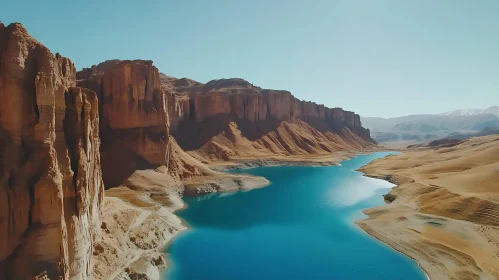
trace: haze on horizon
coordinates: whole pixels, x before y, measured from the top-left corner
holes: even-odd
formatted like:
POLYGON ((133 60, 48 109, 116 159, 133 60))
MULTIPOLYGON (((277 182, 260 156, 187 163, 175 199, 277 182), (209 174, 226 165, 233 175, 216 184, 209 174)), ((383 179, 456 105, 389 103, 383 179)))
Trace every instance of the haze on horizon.
POLYGON ((214 79, 240 77, 260 87, 289 90, 298 98, 354 111, 362 116, 393 117, 414 114, 436 114, 462 108, 486 108, 499 103, 499 1, 433 0, 405 1, 316 0, 312 1, 280 0, 233 1, 229 0, 195 1, 140 1, 122 0, 118 4, 113 1, 37 1, 18 0, 5 3, 0 11, 0 20, 6 24, 19 21, 27 28, 31 35, 52 50, 70 58, 79 69, 111 59, 151 59, 161 72, 174 77, 186 77, 204 82, 214 79))

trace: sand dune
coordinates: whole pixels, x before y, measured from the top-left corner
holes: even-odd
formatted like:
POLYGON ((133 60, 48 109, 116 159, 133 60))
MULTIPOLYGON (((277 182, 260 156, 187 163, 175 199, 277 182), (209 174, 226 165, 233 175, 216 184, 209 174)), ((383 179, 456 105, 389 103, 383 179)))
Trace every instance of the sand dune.
POLYGON ((499 134, 471 139, 453 147, 420 149, 374 161, 360 170, 369 176, 385 179, 398 185, 384 198, 391 203, 384 206, 366 210, 368 218, 357 223, 370 234, 418 261, 431 279, 499 279, 499 134))

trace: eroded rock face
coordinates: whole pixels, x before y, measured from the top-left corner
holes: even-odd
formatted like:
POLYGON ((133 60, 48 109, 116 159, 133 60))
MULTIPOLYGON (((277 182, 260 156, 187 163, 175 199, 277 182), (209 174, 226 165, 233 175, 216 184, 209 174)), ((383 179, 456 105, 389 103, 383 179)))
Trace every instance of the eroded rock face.
MULTIPOLYGON (((353 128, 362 128, 359 115, 339 108, 328 108, 323 105, 312 102, 302 101, 296 98, 289 91, 270 90, 262 89, 253 85, 248 82, 241 79, 223 79, 212 81, 206 84, 192 84, 189 88, 184 85, 175 87, 175 82, 173 85, 178 91, 189 96, 189 103, 186 105, 184 99, 179 99, 182 104, 184 118, 194 119, 198 122, 213 116, 220 114, 230 114, 235 116, 239 119, 248 120, 253 122, 270 120, 291 121, 298 119, 308 122, 313 122, 318 120, 327 122, 330 126, 337 125, 347 126, 353 128)), ((364 137, 369 138, 368 130, 364 130, 364 137)))
POLYGON ((12 24, 6 27, 0 23, 0 253, 0 278, 15 279, 28 279, 45 276, 51 279, 87 279, 92 269, 90 259, 93 241, 98 238, 99 213, 103 195, 103 186, 100 168, 98 108, 96 94, 89 90, 74 88, 76 72, 72 62, 58 54, 54 55, 45 47, 29 36, 21 24, 12 24))
POLYGON ((103 175, 106 187, 117 186, 125 180, 135 171, 139 169, 157 168, 159 166, 166 166, 170 174, 179 178, 199 173, 194 167, 191 172, 178 174, 168 167, 175 162, 169 138, 170 115, 175 115, 176 110, 182 110, 175 107, 173 94, 167 92, 162 89, 158 69, 152 65, 152 61, 137 60, 133 61, 121 61, 115 60, 105 62, 91 68, 84 69, 77 74, 78 85, 97 91, 99 98, 102 146, 101 150, 103 175))
MULTIPOLYGON (((97 92, 100 102, 102 149, 104 181, 108 187, 117 185, 138 169, 152 168, 172 162, 168 136, 172 134, 182 148, 190 151, 199 149, 211 139, 227 129, 231 122, 236 122, 244 137, 252 141, 257 141, 266 134, 277 130, 283 122, 303 121, 321 133, 332 132, 338 134, 353 133, 359 136, 363 146, 372 142, 368 130, 361 126, 360 117, 354 113, 340 108, 330 108, 311 102, 300 101, 287 91, 261 89, 242 79, 227 79, 215 80, 204 84, 188 79, 176 79, 159 73, 150 61, 139 60, 129 61, 111 60, 83 70, 77 74, 78 85, 89 88, 97 92)), ((198 174, 194 169, 191 174, 198 174)), ((180 175, 171 174, 178 177, 185 177, 180 175)))
POLYGON ((370 131, 362 127, 359 115, 339 108, 329 108, 322 105, 297 99, 289 92, 285 91, 261 89, 242 79, 227 79, 215 80, 204 84, 193 82, 178 82, 185 79, 175 80, 171 78, 163 78, 162 82, 166 91, 175 93, 171 103, 175 104, 175 108, 170 115, 171 132, 177 139, 182 148, 189 150, 194 150, 198 149, 213 137, 224 131, 228 124, 233 121, 237 123, 245 137, 253 141, 257 140, 266 134, 277 129, 283 121, 291 123, 300 120, 323 133, 328 131, 341 134, 345 127, 369 143, 374 143, 370 137, 370 131), (193 135, 193 131, 199 131, 198 135, 193 135))
POLYGON ((103 128, 116 130, 117 129, 127 129, 159 126, 166 127, 166 101, 161 91, 161 87, 158 69, 152 65, 152 61, 136 60, 138 61, 109 61, 89 69, 85 69, 78 74, 79 85, 96 91, 99 95, 99 99, 102 100, 101 109, 101 123, 103 128))
POLYGON ((92 269, 91 258, 94 242, 99 239, 100 225, 100 212, 104 194, 104 190, 99 149, 100 148, 99 127, 98 100, 95 92, 87 89, 72 87, 65 94, 66 114, 64 121, 64 130, 72 173, 72 184, 68 184, 69 188, 66 189, 64 194, 65 216, 68 234, 68 254, 70 266, 70 277, 76 279, 86 279, 90 274, 92 269))

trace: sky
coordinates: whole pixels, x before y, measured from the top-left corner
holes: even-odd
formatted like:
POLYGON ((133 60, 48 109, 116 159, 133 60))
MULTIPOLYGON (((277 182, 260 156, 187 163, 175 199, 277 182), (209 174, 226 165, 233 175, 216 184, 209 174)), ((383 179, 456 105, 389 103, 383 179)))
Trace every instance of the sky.
POLYGON ((265 88, 290 90, 297 98, 313 101, 331 107, 341 107, 367 117, 392 117, 412 114, 439 113, 462 108, 484 108, 499 104, 499 1, 495 0, 211 0, 142 0, 93 0, 81 1, 0 0, 0 20, 4 23, 21 22, 31 35, 54 52, 58 52, 72 60, 78 70, 111 59, 151 59, 161 72, 179 78, 186 77, 202 82, 223 78, 243 78, 255 85, 265 88))

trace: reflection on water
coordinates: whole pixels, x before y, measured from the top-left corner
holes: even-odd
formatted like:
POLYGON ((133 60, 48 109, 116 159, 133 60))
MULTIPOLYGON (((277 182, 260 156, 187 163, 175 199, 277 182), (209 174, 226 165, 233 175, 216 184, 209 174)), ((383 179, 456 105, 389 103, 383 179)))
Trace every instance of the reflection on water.
POLYGON ((168 250, 174 265, 166 274, 170 279, 374 279, 401 279, 399 275, 404 275, 404 280, 425 279, 422 273, 411 260, 397 253, 365 234, 353 225, 351 217, 358 215, 362 209, 382 204, 382 196, 392 185, 385 181, 368 178, 354 170, 373 160, 389 153, 377 153, 372 155, 365 155, 343 162, 341 166, 323 167, 263 167, 247 170, 234 171, 234 173, 248 173, 265 177, 271 181, 271 186, 250 191, 227 194, 215 194, 198 198, 189 198, 185 200, 189 207, 177 213, 193 227, 177 237, 168 250))
POLYGON ((382 180, 375 179, 363 177, 360 178, 356 177, 352 178, 345 179, 340 182, 336 182, 337 187, 333 187, 328 190, 327 196, 330 200, 334 207, 345 207, 354 205, 369 198, 373 196, 381 189, 391 189, 394 185, 382 180))

